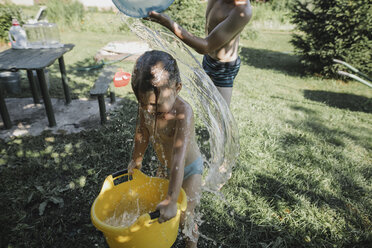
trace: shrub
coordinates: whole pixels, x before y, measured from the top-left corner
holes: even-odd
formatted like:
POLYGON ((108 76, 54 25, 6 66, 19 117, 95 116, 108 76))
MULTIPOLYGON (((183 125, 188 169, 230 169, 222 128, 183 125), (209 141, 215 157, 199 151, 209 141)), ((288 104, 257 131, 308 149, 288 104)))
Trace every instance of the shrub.
POLYGON ((260 3, 270 4, 270 5, 273 10, 282 9, 288 8, 290 5, 294 0, 254 0, 256 1, 251 1, 252 5, 256 5, 254 4, 257 3, 262 4, 260 3))
POLYGON ((187 30, 193 34, 200 37, 205 37, 205 14, 206 8, 205 4, 198 0, 175 0, 173 4, 167 9, 166 13, 175 21, 187 30))
POLYGON ((84 20, 84 7, 81 3, 76 0, 48 0, 46 6, 47 4, 47 17, 49 21, 57 23, 61 26, 76 27, 76 25, 80 25, 84 20))
POLYGON ((21 23, 19 24, 23 24, 22 13, 21 9, 15 6, 16 5, 4 4, 0 4, 0 42, 4 42, 8 41, 8 32, 10 28, 12 25, 12 19, 15 18, 21 23))
POLYGON ((371 53, 372 49, 372 9, 369 0, 326 0, 296 0, 291 8, 292 12, 291 18, 293 23, 297 25, 297 30, 300 32, 294 34, 291 42, 295 47, 295 52, 301 56, 301 61, 310 72, 320 73, 328 77, 335 77, 339 65, 334 65, 332 59, 340 59, 356 67, 360 70, 370 74, 372 67, 371 53))
MULTIPOLYGON (((175 0, 170 6, 164 13, 168 15, 172 19, 188 31, 193 34, 200 37, 205 37, 205 18, 206 4, 201 2, 200 0, 175 0)), ((153 29, 158 29, 159 25, 153 22, 141 20, 143 24, 153 29)))
POLYGON ((278 10, 289 9, 290 5, 292 4, 294 0, 273 0, 271 1, 270 2, 271 6, 273 10, 278 10))

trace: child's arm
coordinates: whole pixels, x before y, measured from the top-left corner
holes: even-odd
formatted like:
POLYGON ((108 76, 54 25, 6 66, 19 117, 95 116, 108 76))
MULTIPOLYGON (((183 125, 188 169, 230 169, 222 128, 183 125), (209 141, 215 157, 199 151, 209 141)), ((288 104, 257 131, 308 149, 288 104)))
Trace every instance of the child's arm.
POLYGON ((190 141, 191 131, 192 126, 193 128, 193 113, 191 107, 187 107, 182 113, 178 113, 176 117, 177 119, 176 129, 174 139, 174 145, 172 155, 171 164, 170 177, 167 196, 164 201, 160 202, 157 207, 160 212, 159 223, 166 221, 176 216, 177 212, 177 202, 180 190, 183 182, 184 170, 185 159, 188 145, 190 141))
POLYGON ((207 54, 220 48, 232 39, 243 30, 245 26, 249 21, 251 17, 251 9, 247 10, 244 6, 236 6, 225 20, 220 23, 210 32, 206 38, 202 38, 195 36, 186 30, 171 19, 167 15, 155 12, 155 11, 150 12, 149 19, 157 22, 167 28, 172 32, 185 43, 191 47, 197 52, 201 54, 207 54))
POLYGON ((144 117, 142 111, 141 112, 139 108, 138 111, 138 116, 135 133, 134 138, 134 145, 132 154, 132 158, 128 166, 128 169, 129 173, 133 173, 133 169, 135 168, 137 169, 141 169, 143 157, 148 145, 149 141, 149 133, 147 128, 145 127, 144 122, 144 117))

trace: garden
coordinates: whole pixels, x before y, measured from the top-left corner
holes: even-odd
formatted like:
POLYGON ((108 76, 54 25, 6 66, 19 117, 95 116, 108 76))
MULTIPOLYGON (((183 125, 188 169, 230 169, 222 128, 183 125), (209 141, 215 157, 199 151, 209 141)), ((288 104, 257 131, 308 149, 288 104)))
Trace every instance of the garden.
MULTIPOLYGON (((327 61, 312 71, 308 69, 312 63, 326 60, 326 54, 317 54, 312 49, 319 50, 315 38, 306 47, 302 38, 306 27, 296 28, 296 17, 290 17, 289 1, 253 2, 253 18, 242 34, 240 44, 241 69, 235 81, 230 109, 238 125, 240 150, 231 178, 218 195, 204 191, 199 209, 201 216, 199 247, 371 247, 372 236, 372 89, 362 83, 341 77, 336 72, 341 66, 332 67, 332 61, 327 61), (298 54, 300 48, 308 53, 298 54)), ((118 88, 116 93, 121 99, 120 108, 109 113, 110 119, 106 125, 72 134, 64 133, 56 134, 46 131, 37 136, 22 136, 0 141, 0 247, 107 247, 104 237, 91 223, 90 209, 107 175, 125 168, 129 162, 132 149, 137 107, 136 99, 130 87, 118 88)), ((92 8, 85 9, 75 1, 49 1, 47 5, 49 21, 58 23, 62 43, 75 43, 75 48, 64 56, 72 99, 89 98, 89 91, 99 74, 99 70, 81 71, 76 68, 93 66, 97 64, 93 59, 98 50, 111 41, 139 41, 116 13, 92 8)), ((203 18, 206 6, 205 2, 176 0, 176 4, 166 12, 198 34, 202 36, 203 18)), ((362 50, 352 45, 355 55, 340 53, 334 54, 371 76, 371 50, 366 48, 371 40, 370 34, 362 28, 358 40, 366 40, 362 50)), ((60 83, 53 83, 60 80, 58 63, 49 67, 51 85, 49 91, 52 98, 64 98, 60 83)), ((39 6, 12 6, 7 10, 19 14, 23 21, 36 15, 39 6)), ((31 97, 26 78, 22 77, 22 94, 7 97, 31 97)), ((145 154, 144 165, 155 165, 154 152, 150 147, 145 154)), ((124 60, 116 64, 130 73, 135 62, 124 60)), ((196 128, 199 140, 207 139, 204 128, 196 128)), ((182 247, 184 241, 179 237, 173 247, 182 247)), ((148 166, 144 172, 153 173, 153 166, 148 166)), ((338 42, 335 51, 342 51, 342 45, 338 42)), ((328 32, 341 33, 338 27, 328 32)), ((358 20, 354 20, 353 31, 358 25, 358 20)), ((369 1, 358 0, 359 4, 365 4, 369 1)), ((8 48, 4 40, 1 49, 8 48)), ((202 55, 194 54, 200 62, 202 55)), ((346 1, 332 0, 338 3, 346 1)))

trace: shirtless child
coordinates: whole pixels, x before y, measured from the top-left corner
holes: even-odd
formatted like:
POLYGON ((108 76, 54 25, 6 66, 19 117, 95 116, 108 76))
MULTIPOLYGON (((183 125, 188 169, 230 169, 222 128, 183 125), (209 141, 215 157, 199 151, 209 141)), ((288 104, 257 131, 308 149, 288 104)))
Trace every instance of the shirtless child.
POLYGON ((208 0, 206 12, 206 38, 197 37, 190 33, 175 22, 166 15, 158 13, 154 11, 150 12, 149 19, 162 25, 171 31, 186 44, 191 47, 197 52, 204 55, 203 62, 203 67, 206 73, 208 74, 226 102, 230 105, 232 92, 233 82, 240 68, 240 59, 238 55, 239 37, 241 32, 249 21, 252 15, 251 6, 249 0, 208 0))
MULTIPOLYGON (((169 186, 167 195, 164 200, 157 205, 157 209, 160 210, 160 216, 158 220, 161 223, 171 219, 177 214, 177 201, 180 190, 182 186, 186 193, 187 197, 187 207, 186 211, 181 218, 181 225, 185 223, 185 218, 194 218, 194 208, 198 203, 200 196, 203 167, 203 161, 195 139, 194 122, 194 117, 192 108, 187 102, 178 95, 182 87, 179 70, 175 59, 167 53, 160 51, 149 51, 138 58, 133 71, 132 82, 132 88, 138 101, 138 113, 136 129, 134 137, 134 146, 131 160, 128 166, 129 172, 132 173, 134 168, 141 169, 144 154, 149 143, 153 146, 159 160, 162 164, 169 172, 169 186)), ((193 230, 193 236, 187 239, 187 247, 196 247, 198 238, 198 234, 197 230, 193 230)))

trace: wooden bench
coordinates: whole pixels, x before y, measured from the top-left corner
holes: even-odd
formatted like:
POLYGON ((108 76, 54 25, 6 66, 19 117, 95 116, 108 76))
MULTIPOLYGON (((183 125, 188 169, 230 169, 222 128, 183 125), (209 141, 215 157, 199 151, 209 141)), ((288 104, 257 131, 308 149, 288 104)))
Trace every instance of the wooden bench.
POLYGON ((112 90, 111 88, 113 83, 113 78, 117 69, 117 67, 111 66, 107 66, 102 70, 92 89, 90 91, 90 95, 94 97, 97 97, 99 106, 100 116, 101 120, 101 124, 105 124, 107 120, 106 111, 105 101, 104 97, 106 93, 110 90, 110 102, 113 103, 115 102, 115 94, 112 90))

